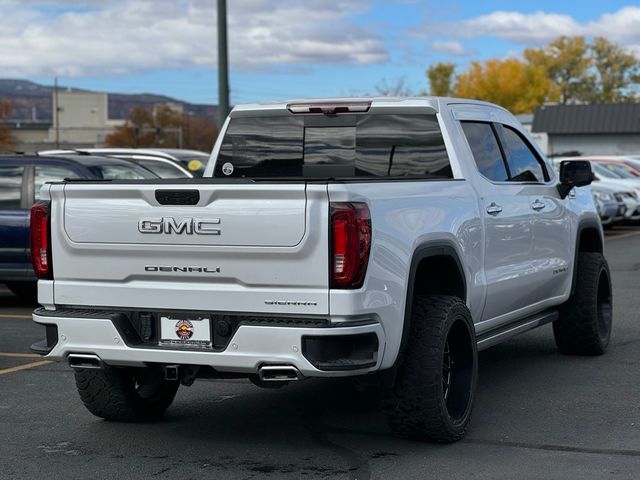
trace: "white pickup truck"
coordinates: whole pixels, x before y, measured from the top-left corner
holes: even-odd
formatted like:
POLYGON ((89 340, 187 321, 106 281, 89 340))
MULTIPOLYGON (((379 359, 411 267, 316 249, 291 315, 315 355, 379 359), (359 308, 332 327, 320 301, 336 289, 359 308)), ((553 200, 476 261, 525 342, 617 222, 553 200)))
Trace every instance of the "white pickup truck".
POLYGON ((67 181, 45 185, 31 215, 33 265, 39 278, 38 307, 32 319, 46 327, 46 339, 31 347, 52 360, 67 361, 74 370, 81 399, 94 415, 114 420, 159 418, 171 404, 179 384, 190 385, 196 378, 246 377, 259 386, 278 385, 311 377, 366 376, 377 379, 384 390, 391 429, 403 436, 445 442, 463 437, 471 414, 477 375, 477 351, 551 321, 558 347, 563 353, 601 355, 609 343, 612 315, 612 293, 599 219, 588 187, 593 175, 588 162, 563 163, 558 178, 521 125, 503 108, 478 101, 427 97, 408 99, 336 99, 239 106, 232 111, 214 147, 203 179, 134 181, 67 181))

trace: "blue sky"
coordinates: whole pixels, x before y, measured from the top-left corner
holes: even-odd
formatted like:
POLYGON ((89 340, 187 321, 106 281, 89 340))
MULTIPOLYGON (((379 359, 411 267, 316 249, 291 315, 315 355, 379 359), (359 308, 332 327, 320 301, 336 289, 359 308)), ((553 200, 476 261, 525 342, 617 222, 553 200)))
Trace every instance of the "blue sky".
MULTIPOLYGON (((459 73, 475 60, 497 57, 518 56, 524 48, 541 46, 561 34, 604 35, 640 55, 640 6, 624 0, 565 2, 538 0, 529 2, 452 0, 445 2, 399 0, 386 2, 371 0, 228 0, 231 101, 237 103, 299 97, 375 94, 377 85, 403 78, 415 94, 428 88, 424 71, 430 64, 440 61, 455 62, 459 73)), ((215 0, 83 0, 0 0, 0 77, 28 78, 49 85, 56 74, 63 85, 111 92, 164 94, 195 103, 217 103, 215 0)))

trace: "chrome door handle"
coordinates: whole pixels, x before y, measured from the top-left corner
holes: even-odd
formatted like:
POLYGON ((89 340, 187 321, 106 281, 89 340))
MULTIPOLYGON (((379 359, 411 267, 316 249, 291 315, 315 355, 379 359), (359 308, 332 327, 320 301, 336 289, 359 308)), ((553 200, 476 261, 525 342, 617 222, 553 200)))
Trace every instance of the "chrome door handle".
POLYGON ((487 213, 491 215, 496 215, 502 212, 503 208, 499 205, 498 205, 494 202, 492 202, 486 209, 487 213))
POLYGON ((534 200, 536 201, 531 204, 531 208, 536 211, 539 211, 545 208, 546 204, 538 200, 534 200))

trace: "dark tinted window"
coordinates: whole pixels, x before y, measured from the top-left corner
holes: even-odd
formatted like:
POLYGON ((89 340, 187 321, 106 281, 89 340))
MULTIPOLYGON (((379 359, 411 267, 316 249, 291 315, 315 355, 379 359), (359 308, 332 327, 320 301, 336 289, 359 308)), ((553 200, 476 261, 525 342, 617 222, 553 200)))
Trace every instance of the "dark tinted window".
POLYGON ((321 178, 379 177, 405 177, 452 178, 452 172, 438 123, 435 115, 378 115, 296 116, 288 115, 236 118, 232 120, 226 133, 216 165, 214 177, 229 176, 255 178, 285 177, 321 178))
POLYGON ((22 182, 24 167, 16 166, 0 166, 0 210, 15 210, 20 209, 21 200, 22 182))
POLYGON ((503 148, 504 148, 508 163, 512 181, 531 181, 544 182, 548 177, 543 169, 541 162, 517 132, 506 126, 502 127, 504 142, 503 148))
POLYGON ((40 200, 40 190, 43 184, 51 182, 63 181, 66 178, 79 178, 78 174, 68 168, 59 166, 37 165, 36 164, 35 169, 34 188, 35 200, 40 200))
POLYGON ((500 149, 492 127, 490 123, 466 122, 462 122, 462 126, 469 145, 473 154, 474 159, 481 174, 490 180, 501 182, 509 179, 500 149))

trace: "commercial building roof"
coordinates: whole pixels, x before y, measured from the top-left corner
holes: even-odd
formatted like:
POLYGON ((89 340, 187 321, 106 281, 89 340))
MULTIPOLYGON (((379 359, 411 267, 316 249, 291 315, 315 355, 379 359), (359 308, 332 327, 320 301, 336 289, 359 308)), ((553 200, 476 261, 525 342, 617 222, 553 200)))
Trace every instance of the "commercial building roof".
POLYGON ((622 103, 616 104, 570 105, 557 105, 549 106, 545 105, 537 108, 535 112, 532 128, 532 132, 545 132, 549 134, 611 134, 640 133, 640 103, 622 103))

